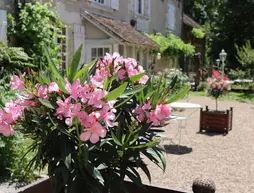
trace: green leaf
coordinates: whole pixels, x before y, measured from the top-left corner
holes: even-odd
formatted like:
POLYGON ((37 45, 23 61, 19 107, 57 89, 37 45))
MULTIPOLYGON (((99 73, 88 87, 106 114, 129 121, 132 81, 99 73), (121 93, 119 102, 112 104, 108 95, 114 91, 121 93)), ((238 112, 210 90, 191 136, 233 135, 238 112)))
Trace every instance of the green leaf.
POLYGON ((167 102, 168 104, 178 100, 183 97, 188 93, 190 89, 190 85, 186 85, 185 87, 178 92, 170 96, 169 97, 167 102))
POLYGON ((127 170, 125 171, 127 176, 139 187, 143 187, 143 185, 141 179, 139 175, 136 175, 131 172, 127 170))
POLYGON ((142 165, 141 163, 140 167, 146 175, 150 183, 151 183, 151 175, 149 170, 146 164, 142 161, 142 165))
POLYGON ((130 77, 131 82, 135 82, 139 80, 145 75, 147 74, 144 72, 145 73, 141 73, 134 76, 130 77))
POLYGON ((73 80, 80 79, 80 81, 83 85, 85 79, 86 79, 88 75, 88 71, 90 68, 92 66, 97 63, 97 59, 96 59, 92 61, 85 66, 76 73, 73 80))
POLYGON ((104 88, 103 86, 104 90, 106 90, 108 89, 109 82, 109 78, 107 76, 104 81, 104 88))
POLYGON ((70 169, 71 161, 71 153, 70 153, 65 157, 64 162, 67 168, 70 169))
POLYGON ((46 46, 44 44, 44 50, 49 64, 48 65, 50 66, 48 66, 51 73, 51 75, 52 79, 56 82, 59 87, 64 93, 68 93, 66 89, 65 90, 65 85, 63 77, 61 75, 55 65, 51 57, 50 56, 49 52, 46 46))
POLYGON ((113 132, 112 130, 111 132, 112 138, 115 143, 120 146, 122 146, 122 144, 121 143, 113 132))
POLYGON ((77 72, 80 61, 82 49, 83 49, 83 44, 81 44, 73 57, 72 63, 71 64, 67 69, 67 76, 70 82, 72 83, 77 72))
POLYGON ((123 96, 127 96, 132 95, 138 93, 147 87, 145 86, 147 85, 142 85, 144 86, 139 86, 132 89, 128 91, 124 92, 123 96))
POLYGON ((160 143, 160 139, 156 139, 156 140, 148 142, 149 143, 145 143, 141 145, 131 147, 129 148, 136 149, 150 148, 159 144, 160 143))
POLYGON ((107 96, 105 96, 105 98, 108 102, 109 101, 113 100, 117 98, 123 94, 128 84, 129 83, 124 83, 124 84, 113 90, 114 91, 109 92, 107 96))
POLYGON ((55 109, 52 105, 48 100, 43 100, 45 99, 38 98, 39 102, 43 105, 51 109, 55 109))
POLYGON ((114 108, 117 108, 129 101, 134 95, 134 94, 130 96, 126 99, 120 103, 115 106, 114 108))

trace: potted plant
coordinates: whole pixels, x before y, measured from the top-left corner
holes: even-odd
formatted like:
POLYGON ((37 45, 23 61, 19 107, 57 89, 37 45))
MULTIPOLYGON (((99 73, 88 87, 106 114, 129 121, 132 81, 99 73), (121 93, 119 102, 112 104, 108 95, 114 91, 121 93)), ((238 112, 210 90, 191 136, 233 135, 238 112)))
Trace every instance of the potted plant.
POLYGON ((209 87, 207 91, 207 94, 211 96, 215 99, 216 106, 216 110, 209 110, 207 105, 205 110, 204 111, 201 107, 200 114, 200 132, 204 130, 207 131, 212 131, 225 133, 227 134, 231 129, 232 131, 232 126, 233 108, 229 108, 231 109, 225 111, 219 110, 218 109, 218 98, 223 95, 227 93, 230 89, 230 88, 227 82, 227 77, 226 75, 222 75, 219 71, 215 70, 214 72, 213 70, 213 77, 208 79, 208 85, 209 87))
POLYGON ((118 53, 108 54, 101 60, 94 61, 79 70, 82 45, 76 53, 70 66, 65 70, 60 70, 53 62, 46 48, 45 50, 49 65, 37 72, 32 72, 28 75, 12 76, 12 88, 17 90, 17 99, 6 103, 4 108, 0 110, 0 133, 6 136, 14 135, 16 129, 32 139, 33 143, 28 151, 36 151, 36 156, 32 159, 29 167, 42 169, 47 166, 51 184, 53 192, 61 192, 80 193, 87 192, 91 193, 108 192, 121 192, 129 188, 124 181, 127 176, 137 187, 142 188, 142 181, 137 169, 141 169, 151 181, 150 173, 144 158, 146 157, 165 171, 166 164, 163 153, 163 149, 159 146, 160 139, 157 133, 164 131, 152 126, 163 126, 170 116, 171 112, 170 103, 188 92, 187 85, 177 93, 170 94, 178 77, 175 77, 169 85, 162 77, 159 82, 155 82, 146 75, 142 67, 138 65, 135 59, 121 57, 118 53))

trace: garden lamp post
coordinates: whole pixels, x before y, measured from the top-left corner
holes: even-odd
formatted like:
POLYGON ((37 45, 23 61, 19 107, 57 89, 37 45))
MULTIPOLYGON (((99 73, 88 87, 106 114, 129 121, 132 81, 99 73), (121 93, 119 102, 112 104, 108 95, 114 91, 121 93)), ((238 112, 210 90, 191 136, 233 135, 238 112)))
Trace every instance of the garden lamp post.
POLYGON ((217 59, 216 62, 218 70, 220 67, 220 59, 217 59))
POLYGON ((161 53, 158 53, 156 57, 158 61, 159 60, 161 59, 161 53))
POLYGON ((227 54, 223 48, 219 55, 220 57, 221 62, 222 60, 222 74, 224 75, 225 59, 226 61, 227 54))

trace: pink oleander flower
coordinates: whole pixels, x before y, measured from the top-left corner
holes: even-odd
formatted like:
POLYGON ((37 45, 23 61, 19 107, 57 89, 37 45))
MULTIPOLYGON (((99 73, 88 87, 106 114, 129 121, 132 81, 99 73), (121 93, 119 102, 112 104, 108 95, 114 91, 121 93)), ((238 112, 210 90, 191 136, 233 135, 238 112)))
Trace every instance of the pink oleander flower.
POLYGON ((166 104, 162 105, 157 105, 155 111, 155 115, 157 119, 161 121, 170 117, 171 113, 171 106, 169 104, 166 104))
POLYGON ((126 71, 124 69, 120 69, 118 72, 118 80, 122 80, 126 78, 126 71))
POLYGON ((138 108, 133 111, 136 115, 137 113, 137 119, 141 122, 143 122, 145 119, 145 110, 141 108, 143 107, 139 106, 138 108))
POLYGON ((48 87, 48 93, 59 92, 60 90, 57 84, 58 83, 52 82, 51 82, 48 87))
POLYGON ((71 98, 70 97, 66 99, 65 100, 65 101, 60 100, 55 102, 57 103, 58 107, 59 106, 56 110, 56 114, 54 115, 56 115, 58 119, 62 120, 64 116, 65 117, 70 117, 71 115, 71 110, 72 104, 70 102, 71 98))
POLYGON ((114 113, 116 112, 116 109, 112 109, 109 104, 105 104, 103 107, 101 113, 100 111, 100 116, 101 118, 104 122, 107 128, 109 127, 113 127, 114 125, 112 121, 116 118, 114 117, 116 117, 114 113))
POLYGON ((82 141, 86 141, 90 140, 90 142, 94 144, 98 142, 100 139, 100 137, 103 138, 105 137, 107 132, 105 128, 103 128, 101 124, 98 122, 95 114, 91 114, 88 116, 87 127, 86 126, 80 136, 80 138, 82 141))
POLYGON ((21 79, 22 78, 15 75, 14 74, 11 78, 11 88, 15 90, 24 90, 25 88, 25 86, 23 80, 21 79))
POLYGON ((150 78, 146 75, 145 75, 138 81, 140 85, 141 84, 146 84, 149 79, 150 78))
POLYGON ((133 67, 134 66, 130 66, 126 69, 127 71, 127 73, 129 78, 138 74, 139 74, 138 70, 133 67))
POLYGON ((71 85, 66 77, 65 80, 65 87, 66 89, 69 93, 71 98, 75 99, 76 101, 80 93, 80 87, 81 89, 80 81, 79 79, 75 80, 71 85))
POLYGON ((148 123, 152 123, 153 126, 159 126, 161 124, 157 117, 155 113, 155 111, 150 112, 146 113, 147 115, 147 121, 148 123))
POLYGON ((11 125, 5 123, 1 123, 0 121, 0 133, 1 133, 5 136, 7 137, 13 135, 15 132, 12 127, 11 125))
POLYGON ((37 96, 40 98, 44 99, 48 99, 47 92, 48 94, 48 89, 46 85, 42 86, 41 84, 40 86, 38 86, 37 96))
POLYGON ((5 119, 5 122, 9 122, 7 123, 11 124, 19 119, 19 117, 23 115, 24 111, 24 106, 22 106, 16 101, 12 101, 12 100, 8 102, 3 109, 4 109, 5 113, 4 113, 2 118, 5 119))
POLYGON ((94 89, 94 91, 89 94, 88 106, 89 105, 93 105, 93 106, 98 108, 102 108, 102 105, 105 103, 101 100, 107 95, 108 92, 104 90, 98 89, 94 89))

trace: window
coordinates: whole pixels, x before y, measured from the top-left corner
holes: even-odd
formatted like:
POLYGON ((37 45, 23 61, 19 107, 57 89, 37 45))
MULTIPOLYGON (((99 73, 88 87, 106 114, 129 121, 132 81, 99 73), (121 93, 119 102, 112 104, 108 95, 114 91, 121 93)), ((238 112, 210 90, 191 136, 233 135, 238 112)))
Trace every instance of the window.
POLYGON ((172 2, 168 4, 168 28, 174 31, 175 29, 175 7, 174 2, 173 4, 172 2))
POLYGON ((62 35, 60 36, 62 37, 57 39, 57 43, 58 43, 60 47, 59 54, 61 62, 61 65, 64 70, 66 68, 67 58, 67 29, 64 25, 64 27, 62 27, 62 30, 59 35, 62 35))
POLYGON ((98 3, 103 4, 105 3, 104 0, 93 0, 98 3))
POLYGON ((110 51, 109 47, 106 47, 102 48, 92 48, 91 51, 91 59, 93 60, 98 58, 102 58, 106 55, 105 54, 110 52, 110 51))
POLYGON ((142 2, 144 1, 142 0, 138 0, 138 12, 139 14, 143 14, 143 8, 142 4, 144 4, 142 2))

